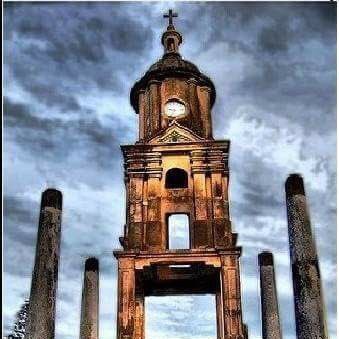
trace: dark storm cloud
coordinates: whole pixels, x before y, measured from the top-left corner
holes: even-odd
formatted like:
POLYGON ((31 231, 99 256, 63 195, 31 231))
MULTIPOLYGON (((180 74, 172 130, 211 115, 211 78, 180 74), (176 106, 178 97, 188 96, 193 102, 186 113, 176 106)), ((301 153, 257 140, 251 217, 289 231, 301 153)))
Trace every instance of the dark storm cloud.
MULTIPOLYGON (((93 238, 91 242, 89 237, 88 243, 81 243, 79 240, 77 243, 77 256, 74 256, 74 249, 63 245, 62 260, 63 271, 65 276, 70 280, 79 278, 79 274, 82 275, 84 270, 84 265, 87 258, 92 257, 96 257, 99 261, 99 265, 100 275, 104 276, 108 276, 108 278, 113 280, 117 276, 115 268, 116 264, 112 258, 112 252, 113 244, 109 247, 105 253, 102 253, 102 248, 99 246, 93 246, 93 238)), ((100 235, 96 237, 99 238, 105 237, 105 235, 100 235)), ((112 237, 112 235, 106 235, 106 237, 112 237)))
MULTIPOLYGON (((276 39, 284 41, 288 38, 290 43, 294 43, 294 35, 301 39, 303 35, 307 40, 310 36, 317 37, 330 37, 335 38, 335 33, 332 26, 336 24, 336 6, 331 3, 317 3, 319 4, 310 3, 306 6, 302 3, 276 3, 272 2, 262 3, 258 2, 248 3, 236 3, 228 2, 219 7, 212 3, 200 6, 199 17, 208 16, 217 21, 218 25, 214 25, 213 32, 219 34, 232 34, 234 24, 246 30, 250 26, 255 24, 259 31, 269 28, 275 33, 276 39), (226 27, 222 31, 217 27, 226 27), (296 26, 290 27, 293 22, 295 22, 296 26), (279 35, 282 30, 283 34, 279 35), (219 25, 223 22, 223 26, 219 25)), ((189 21, 196 21, 192 17, 189 21)))
MULTIPOLYGON (((35 233, 36 229, 34 225, 37 221, 38 216, 39 212, 35 213, 37 211, 37 205, 33 202, 28 199, 24 199, 23 197, 9 196, 5 195, 3 200, 4 214, 5 221, 4 222, 4 229, 6 237, 9 237, 13 241, 17 242, 19 246, 30 246, 34 242, 36 235, 35 233)), ((6 248, 6 242, 5 245, 6 248)))
MULTIPOLYGON (((133 52, 139 55, 150 47, 153 33, 140 20, 138 15, 127 16, 122 14, 121 7, 108 4, 82 3, 81 5, 67 4, 39 4, 5 6, 6 14, 6 21, 8 38, 15 34, 48 42, 56 60, 64 62, 70 57, 74 57, 78 61, 84 60, 94 62, 105 61, 105 47, 109 41, 108 47, 124 52, 133 52)), ((146 16, 150 9, 140 5, 138 12, 143 11, 146 16)))
POLYGON ((40 119, 35 117, 30 114, 30 109, 28 105, 20 103, 16 103, 11 100, 5 96, 3 102, 4 100, 4 112, 5 112, 4 116, 5 124, 9 127, 15 127, 34 128, 38 129, 43 127, 40 124, 40 119))
POLYGON ((305 104, 305 99, 312 100, 312 105, 315 108, 324 108, 328 110, 332 107, 336 97, 334 89, 326 86, 330 77, 335 75, 328 74, 327 65, 324 65, 323 68, 318 69, 311 64, 306 64, 301 60, 291 64, 287 64, 282 60, 272 60, 268 61, 258 60, 256 63, 257 69, 249 71, 244 80, 239 83, 239 87, 234 90, 239 93, 242 90, 250 88, 254 90, 253 95, 257 94, 257 98, 263 105, 267 103, 268 97, 272 99, 271 103, 279 103, 279 100, 290 99, 292 105, 298 105, 305 104), (315 78, 316 75, 323 76, 315 78), (314 96, 315 92, 318 95, 314 96))
POLYGON ((27 199, 17 197, 13 196, 6 196, 5 194, 3 201, 4 209, 4 213, 7 217, 11 219, 13 218, 18 222, 24 222, 29 223, 32 221, 32 217, 29 212, 30 212, 34 204, 30 203, 31 204, 26 205, 27 199))
POLYGON ((262 157, 256 156, 249 150, 241 152, 241 158, 238 158, 236 154, 231 154, 231 166, 235 172, 245 172, 247 175, 242 176, 238 179, 243 191, 242 197, 243 201, 238 201, 232 204, 232 210, 236 215, 241 214, 242 218, 247 218, 252 219, 258 216, 263 215, 269 216, 274 215, 278 212, 284 209, 284 204, 282 191, 283 187, 283 177, 280 170, 277 168, 273 168, 270 164, 266 163, 262 157))
MULTIPOLYGON (((242 220, 254 225, 259 231, 267 226, 266 224, 258 221, 257 218, 263 216, 281 217, 286 228, 283 231, 287 234, 286 206, 285 199, 284 184, 287 174, 282 168, 274 167, 265 161, 262 157, 258 157, 246 151, 241 153, 241 157, 233 156, 232 168, 234 172, 245 172, 247 176, 240 176, 238 183, 243 193, 241 201, 234 201, 231 206, 231 211, 236 220, 242 220)), ((323 258, 332 258, 335 264, 335 249, 334 242, 331 246, 327 246, 329 241, 331 242, 336 240, 335 231, 332 225, 336 218, 336 208, 330 205, 323 206, 322 201, 325 201, 328 195, 335 195, 335 176, 331 169, 326 168, 325 172, 330 180, 328 189, 320 192, 310 187, 308 181, 305 181, 306 194, 309 199, 309 204, 325 219, 331 220, 331 222, 323 224, 321 233, 326 232, 333 235, 330 239, 318 237, 318 244, 323 254, 323 258)), ((267 247, 280 248, 287 239, 276 239, 268 238, 261 241, 267 241, 267 247)), ((254 244, 256 236, 243 235, 248 240, 252 238, 254 244)), ((331 159, 324 160, 324 167, 326 167, 331 159)))
POLYGON ((265 23, 258 37, 259 44, 268 52, 274 53, 279 51, 284 52, 295 43, 301 43, 306 40, 311 39, 321 39, 332 43, 336 38, 333 30, 333 26, 336 22, 336 8, 330 3, 314 4, 310 3, 306 8, 303 4, 292 4, 286 3, 281 6, 277 4, 271 4, 265 7, 263 4, 257 5, 257 15, 251 18, 261 18, 265 23))
POLYGON ((259 48, 264 51, 268 51, 271 53, 287 51, 288 47, 288 32, 286 26, 283 24, 276 23, 270 27, 263 28, 259 35, 258 40, 259 48))
POLYGON ((26 84, 25 89, 34 96, 39 99, 39 101, 44 103, 48 106, 55 106, 59 107, 62 112, 67 112, 71 111, 76 112, 81 110, 81 107, 78 102, 77 99, 72 96, 62 93, 58 92, 56 87, 49 85, 41 83, 37 83, 33 84, 26 84))
MULTIPOLYGON (((78 87, 91 90, 94 84, 98 89, 114 92, 127 98, 128 94, 128 89, 132 84, 128 85, 124 80, 125 76, 123 72, 134 73, 140 66, 141 59, 151 46, 153 32, 147 27, 134 15, 129 16, 123 15, 119 7, 106 4, 98 5, 94 3, 78 5, 70 4, 27 4, 19 6, 11 5, 5 8, 5 24, 7 28, 5 32, 5 38, 9 42, 14 40, 25 41, 19 48, 15 48, 15 54, 10 42, 4 52, 5 63, 10 66, 10 71, 5 76, 5 82, 13 81, 9 78, 12 73, 19 86, 20 86, 48 108, 55 105, 62 112, 79 111, 80 107, 75 95, 71 88, 78 87)), ((140 10, 147 13, 148 8, 141 5, 140 10)))
MULTIPOLYGON (((198 42, 198 46, 194 49, 193 58, 205 50, 213 46, 216 41, 225 43, 230 47, 225 57, 230 60, 239 52, 253 61, 253 65, 249 65, 245 70, 243 79, 234 78, 227 107, 231 109, 239 105, 238 99, 243 101, 252 103, 259 107, 269 115, 287 116, 292 121, 297 121, 306 129, 313 128, 318 125, 324 130, 329 127, 335 113, 334 108, 336 101, 336 87, 331 85, 336 83, 335 63, 336 57, 335 48, 328 48, 336 45, 336 33, 333 27, 336 22, 336 8, 334 4, 330 3, 313 4, 306 7, 302 4, 281 3, 232 3, 228 2, 216 7, 215 3, 200 4, 194 7, 192 15, 183 19, 183 26, 189 33, 188 39, 194 38, 198 42), (322 114, 316 112, 308 114, 309 109, 321 110, 322 114), (204 32, 199 28, 203 25, 207 28, 204 32)), ((226 110, 219 96, 223 89, 223 83, 217 83, 218 92, 215 112, 226 110)), ((179 4, 177 8, 184 10, 187 4, 179 4)), ((222 115, 217 115, 217 126, 221 123, 219 119, 222 115)))
POLYGON ((115 158, 120 155, 119 145, 124 136, 128 133, 129 127, 111 118, 106 119, 105 124, 97 119, 94 115, 86 117, 81 117, 75 120, 63 120, 58 118, 52 119, 34 115, 28 105, 15 102, 4 96, 4 123, 6 127, 13 129, 15 135, 10 134, 9 138, 15 138, 20 146, 27 149, 33 154, 60 161, 64 161, 70 156, 86 145, 87 152, 86 156, 87 160, 92 160, 104 167, 112 168, 113 163, 115 158), (21 132, 25 129, 25 133, 21 132))

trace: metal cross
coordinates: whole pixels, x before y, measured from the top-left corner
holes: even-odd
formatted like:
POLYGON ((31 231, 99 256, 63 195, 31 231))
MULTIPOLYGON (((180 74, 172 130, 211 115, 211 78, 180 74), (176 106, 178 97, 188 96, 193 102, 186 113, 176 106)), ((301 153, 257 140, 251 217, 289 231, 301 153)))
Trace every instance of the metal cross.
POLYGON ((169 9, 169 13, 168 14, 164 14, 163 16, 164 18, 168 18, 169 20, 169 25, 173 25, 173 19, 174 17, 178 17, 178 14, 177 13, 173 13, 172 9, 169 9))

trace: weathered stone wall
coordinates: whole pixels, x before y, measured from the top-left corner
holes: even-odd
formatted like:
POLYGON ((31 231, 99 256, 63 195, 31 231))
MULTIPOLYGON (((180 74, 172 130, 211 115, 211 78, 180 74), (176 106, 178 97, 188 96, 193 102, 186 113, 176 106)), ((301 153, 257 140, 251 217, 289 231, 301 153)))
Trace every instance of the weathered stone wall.
POLYGON ((139 94, 139 140, 143 141, 148 140, 157 134, 161 130, 167 127, 173 119, 165 115, 165 105, 168 100, 176 99, 185 104, 186 110, 186 115, 177 120, 181 125, 187 127, 203 138, 212 139, 212 127, 210 107, 210 89, 205 86, 199 86, 197 82, 194 78, 180 79, 182 78, 168 78, 161 82, 154 80, 150 82, 145 90, 141 90, 139 94))
POLYGON ((126 230, 123 243, 126 248, 144 250, 150 249, 159 250, 166 250, 168 246, 168 237, 167 222, 169 214, 182 213, 188 215, 190 222, 190 236, 191 248, 211 248, 215 247, 222 248, 228 247, 232 243, 231 226, 229 215, 228 192, 228 145, 211 143, 205 146, 203 141, 189 144, 179 144, 176 151, 176 144, 164 146, 160 143, 151 145, 147 148, 143 145, 136 145, 124 151, 125 165, 125 174, 127 194, 127 211, 126 230), (166 188, 166 173, 173 168, 178 168, 185 171, 187 175, 187 188, 166 188))

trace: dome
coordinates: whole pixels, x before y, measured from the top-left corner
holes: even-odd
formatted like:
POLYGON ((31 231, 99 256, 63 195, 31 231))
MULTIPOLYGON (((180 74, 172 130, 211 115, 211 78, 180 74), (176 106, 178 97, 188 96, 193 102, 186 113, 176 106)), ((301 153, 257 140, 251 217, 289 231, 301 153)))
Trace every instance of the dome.
POLYGON ((200 85, 209 87, 211 90, 211 108, 215 101, 215 96, 216 96, 214 84, 212 82, 207 76, 200 72, 197 66, 192 63, 188 61, 183 59, 179 53, 174 52, 164 54, 162 58, 152 65, 140 80, 135 83, 131 90, 130 96, 130 100, 131 104, 138 114, 138 94, 140 90, 145 90, 148 84, 151 80, 156 80, 160 81, 166 78, 171 77, 175 77, 194 78, 200 85))
POLYGON ((183 59, 182 58, 179 53, 170 53, 166 54, 159 60, 150 67, 147 73, 149 72, 156 71, 165 71, 169 69, 174 69, 193 72, 200 73, 198 67, 196 66, 192 63, 183 59))
POLYGON ((194 79, 199 86, 206 86, 211 90, 210 97, 210 109, 214 105, 216 93, 214 85, 208 77, 199 71, 198 67, 188 61, 183 59, 179 53, 179 47, 182 42, 182 36, 175 28, 173 22, 173 18, 178 16, 169 9, 169 14, 164 15, 164 17, 169 19, 169 24, 166 31, 162 34, 161 42, 164 47, 164 54, 162 58, 152 65, 140 80, 135 83, 131 90, 130 97, 130 103, 138 114, 138 102, 139 92, 146 89, 150 81, 162 81, 166 78, 177 78, 194 79))

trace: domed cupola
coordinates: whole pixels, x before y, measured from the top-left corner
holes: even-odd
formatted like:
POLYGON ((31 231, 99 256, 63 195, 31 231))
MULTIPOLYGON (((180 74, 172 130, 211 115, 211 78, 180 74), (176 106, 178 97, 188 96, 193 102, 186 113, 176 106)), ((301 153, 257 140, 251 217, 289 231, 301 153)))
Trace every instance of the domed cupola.
POLYGON ((140 142, 146 142, 156 135, 162 130, 166 129, 174 119, 181 125, 187 127, 202 137, 208 139, 212 139, 211 113, 211 109, 215 101, 216 94, 214 84, 207 76, 200 72, 197 66, 190 62, 183 59, 179 53, 179 47, 182 42, 182 36, 175 28, 173 24, 173 17, 178 16, 170 10, 164 17, 169 18, 169 24, 166 31, 163 33, 161 41, 164 47, 164 53, 163 57, 151 66, 141 79, 137 81, 131 90, 130 97, 131 104, 139 116, 140 142))

